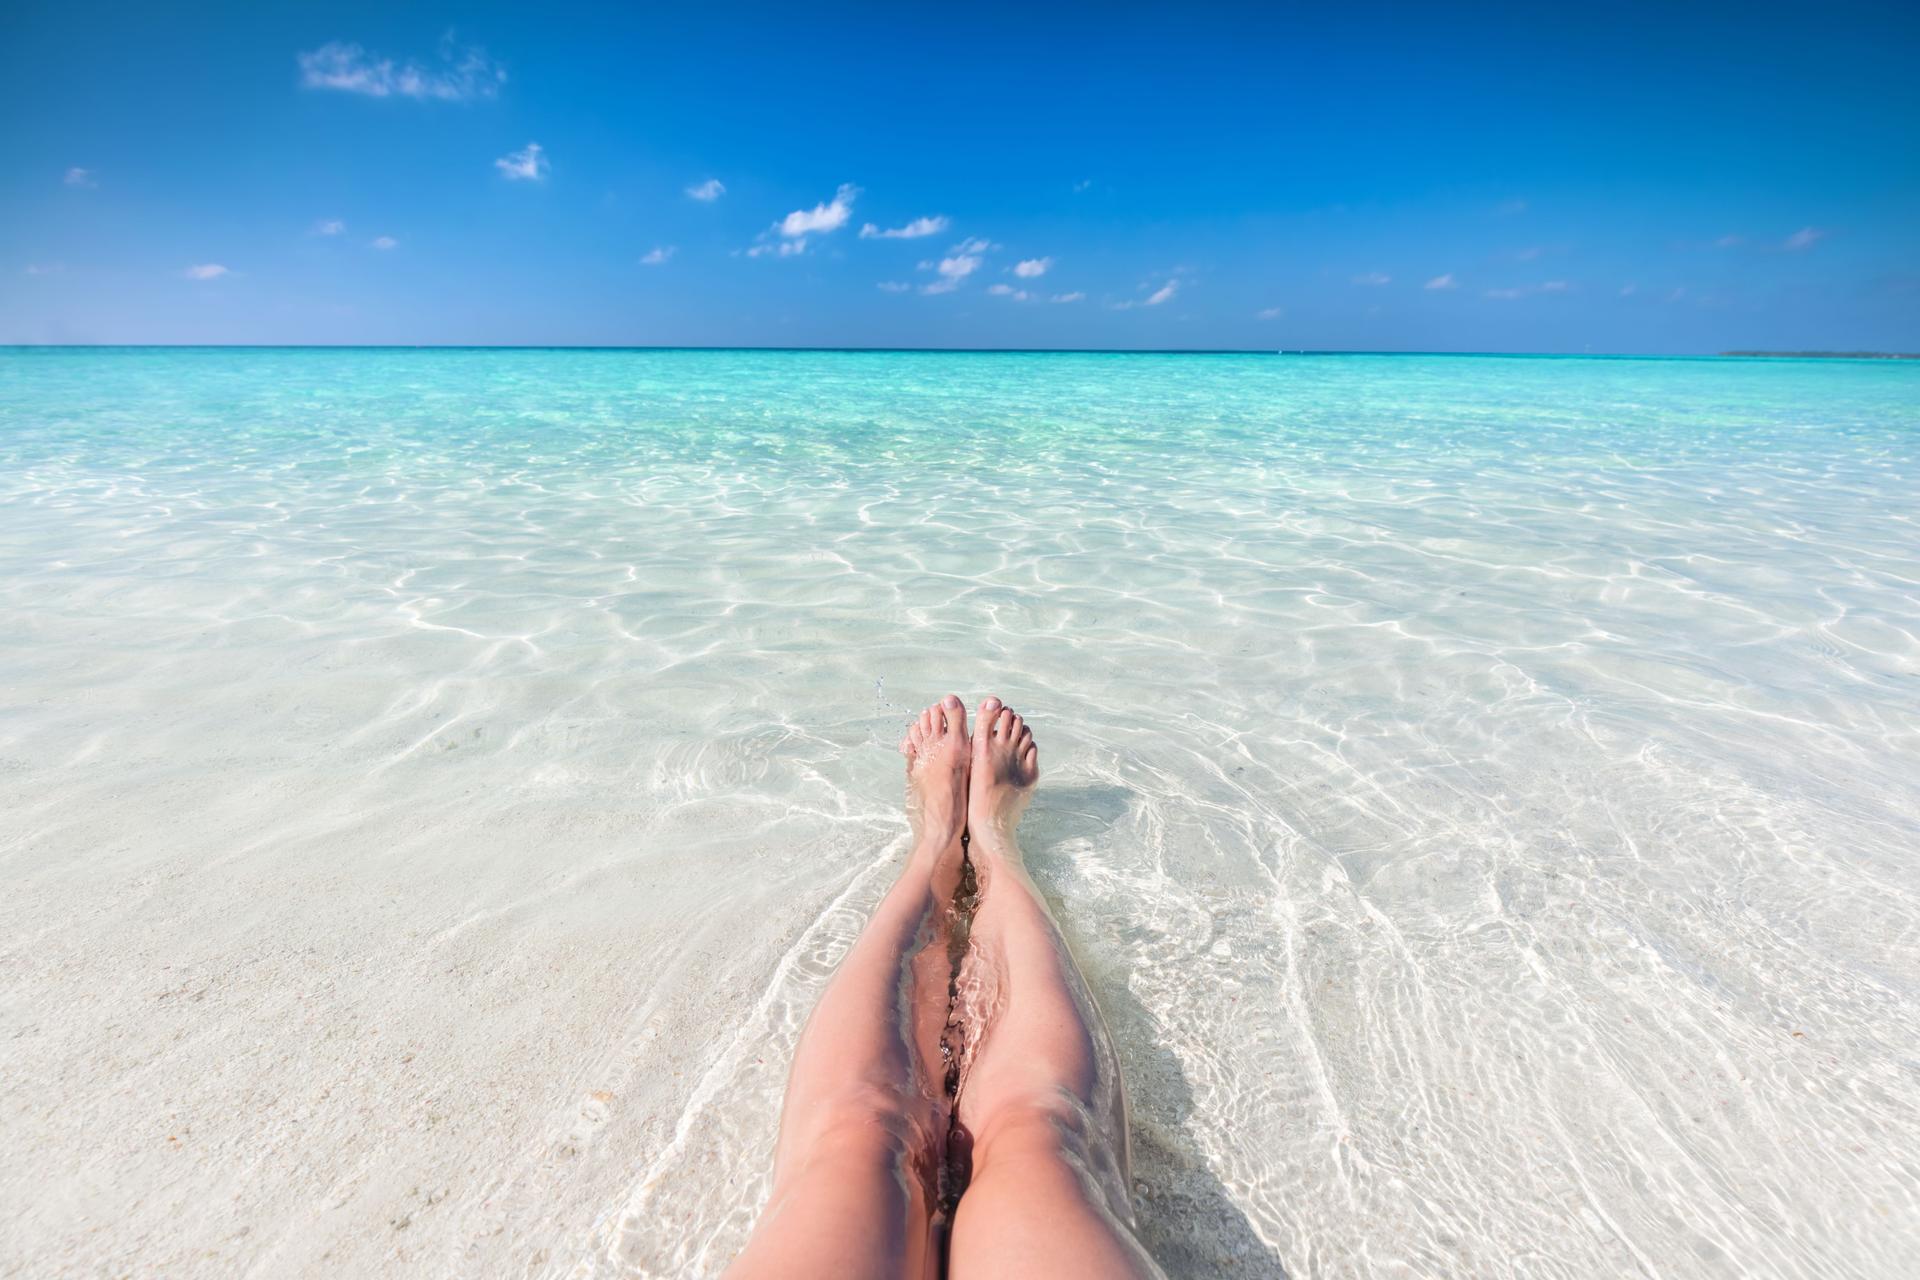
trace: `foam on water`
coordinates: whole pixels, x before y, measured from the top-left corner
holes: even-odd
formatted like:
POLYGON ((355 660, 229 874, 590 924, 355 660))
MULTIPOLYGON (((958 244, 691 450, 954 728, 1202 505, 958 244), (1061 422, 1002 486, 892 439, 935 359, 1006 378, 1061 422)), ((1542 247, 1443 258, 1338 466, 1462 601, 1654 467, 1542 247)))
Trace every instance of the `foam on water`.
POLYGON ((1899 1275, 1920 1234, 1920 368, 1868 363, 644 352, 84 351, 0 353, 0 1272, 709 1275, 737 1249, 759 1204, 789 1050, 812 1002, 900 858, 898 731, 934 695, 1000 693, 1036 725, 1048 772, 1024 828, 1031 861, 1105 1006, 1133 1091, 1138 1206, 1147 1243, 1174 1275, 1899 1275))

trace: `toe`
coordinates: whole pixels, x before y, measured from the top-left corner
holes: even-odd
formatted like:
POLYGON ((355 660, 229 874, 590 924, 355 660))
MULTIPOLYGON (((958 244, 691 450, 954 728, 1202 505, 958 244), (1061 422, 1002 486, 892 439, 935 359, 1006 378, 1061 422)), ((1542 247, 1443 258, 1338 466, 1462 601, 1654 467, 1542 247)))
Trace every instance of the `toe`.
POLYGON ((1009 710, 1003 729, 1004 735, 1009 741, 1017 740, 1024 727, 1024 720, 1016 713, 1009 710))
POLYGON ((963 702, 957 695, 949 694, 941 701, 945 716, 947 729, 950 734, 964 738, 966 731, 966 716, 963 702))

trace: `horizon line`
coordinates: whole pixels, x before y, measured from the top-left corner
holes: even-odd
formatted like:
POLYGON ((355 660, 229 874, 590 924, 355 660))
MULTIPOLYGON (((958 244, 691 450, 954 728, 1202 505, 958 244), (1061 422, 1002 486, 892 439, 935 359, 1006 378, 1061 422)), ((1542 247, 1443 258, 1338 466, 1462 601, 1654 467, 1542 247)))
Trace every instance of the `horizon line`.
POLYGON ((1645 360, 1920 360, 1920 353, 1804 349, 1779 352, 1743 349, 1712 352, 1670 353, 1465 350, 1446 351, 1428 350, 1245 347, 1231 348, 1187 347, 984 347, 796 345, 584 344, 570 343, 198 343, 142 342, 110 343, 0 343, 0 350, 52 351, 67 350, 128 350, 471 351, 693 352, 741 352, 843 354, 944 354, 1171 355, 1380 356, 1487 358, 1541 358, 1645 360))

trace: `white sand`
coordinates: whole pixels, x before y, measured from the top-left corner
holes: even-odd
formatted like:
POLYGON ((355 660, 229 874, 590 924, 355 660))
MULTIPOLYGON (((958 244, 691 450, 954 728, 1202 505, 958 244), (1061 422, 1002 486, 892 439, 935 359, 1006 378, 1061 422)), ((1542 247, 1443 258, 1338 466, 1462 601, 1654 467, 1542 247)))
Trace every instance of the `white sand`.
MULTIPOLYGON (((1031 714, 1048 777, 1027 820, 1042 886, 1056 898, 1119 1040, 1134 1099, 1142 1233, 1175 1275, 1896 1275, 1920 1252, 1920 550, 1910 443, 1783 429, 1776 449, 1662 432, 1663 415, 1701 421, 1727 392, 1691 382, 1619 389, 1642 464, 1631 468, 1579 437, 1419 456, 1391 430, 1234 441, 1219 452, 1038 436, 1006 445, 944 440, 935 460, 899 456, 928 435, 909 413, 886 442, 807 436, 805 456, 768 457, 762 420, 795 421, 788 377, 738 369, 661 379, 725 402, 736 434, 630 464, 543 445, 396 445, 371 460, 306 424, 391 445, 394 404, 431 418, 466 403, 282 368, 274 439, 209 427, 75 444, 59 428, 0 439, 0 1275, 19 1276, 668 1276, 713 1274, 738 1246, 762 1193, 787 1052, 832 963, 882 889, 904 831, 891 746, 908 714, 927 698, 996 691, 1031 714)), ((1103 421, 1178 422, 1226 404, 1240 421, 1278 401, 1246 369, 1179 365, 1164 385, 1100 364, 1068 393, 966 365, 914 395, 1079 404, 1103 421), (1229 381, 1193 399, 1194 368, 1229 381)), ((472 393, 516 423, 566 388, 639 419, 668 412, 583 356, 565 377, 502 379, 472 393)), ((228 384, 181 375, 75 418, 73 441, 114 422, 192 423, 228 384)), ((1426 387, 1425 431, 1477 432, 1498 361, 1426 387)), ((1331 364, 1296 403, 1351 406, 1376 377, 1331 364)), ((1530 368, 1500 374, 1506 404, 1542 400, 1530 368)))

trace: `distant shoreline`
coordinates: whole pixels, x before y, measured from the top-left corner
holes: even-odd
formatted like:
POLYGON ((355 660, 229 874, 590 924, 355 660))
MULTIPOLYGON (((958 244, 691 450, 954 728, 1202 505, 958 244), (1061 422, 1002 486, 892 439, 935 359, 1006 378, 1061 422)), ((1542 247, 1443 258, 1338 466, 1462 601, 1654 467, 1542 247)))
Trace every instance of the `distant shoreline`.
POLYGON ((359 352, 517 352, 844 354, 968 355, 1239 356, 1512 359, 1640 361, 1707 361, 1731 358, 1870 360, 1920 360, 1920 354, 1872 351, 1789 351, 1731 350, 1712 353, 1457 351, 1240 348, 907 347, 815 346, 714 346, 692 345, 384 343, 0 343, 0 352, 114 351, 359 352))
POLYGON ((1823 351, 1819 350, 1799 351, 1729 350, 1718 354, 1728 357, 1813 359, 1811 358, 1911 360, 1920 359, 1920 353, 1900 353, 1869 351, 1823 351))

